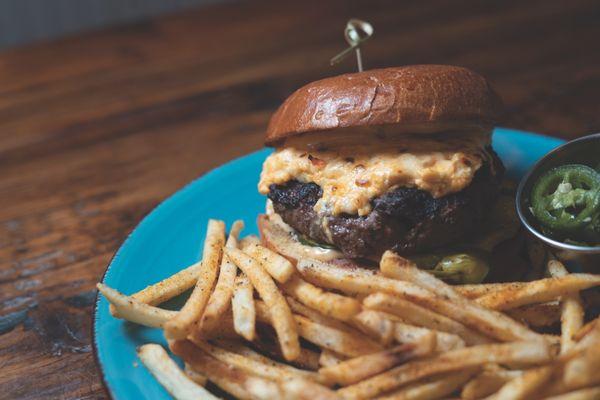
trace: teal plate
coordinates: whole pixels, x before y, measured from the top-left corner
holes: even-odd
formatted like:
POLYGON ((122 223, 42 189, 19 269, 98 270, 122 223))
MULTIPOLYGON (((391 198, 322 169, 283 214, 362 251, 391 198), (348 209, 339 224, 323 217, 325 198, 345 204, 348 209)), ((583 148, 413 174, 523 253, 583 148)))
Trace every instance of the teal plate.
MULTIPOLYGON (((232 161, 195 180, 167 199, 142 220, 119 249, 108 267, 102 280, 106 284, 126 294, 131 294, 174 273, 198 260, 202 247, 208 218, 223 219, 228 225, 237 219, 243 219, 247 225, 244 234, 257 233, 256 216, 264 211, 265 198, 257 193, 257 184, 263 161, 272 150, 264 149, 232 161)), ((136 355, 136 347, 151 342, 167 345, 160 330, 141 327, 110 317, 107 300, 99 295, 97 299, 94 320, 94 351, 107 392, 113 399, 170 399, 169 395, 139 362, 136 355)), ((530 133, 498 128, 494 131, 493 145, 506 167, 510 178, 518 179, 542 156, 563 142, 559 139, 530 133)))

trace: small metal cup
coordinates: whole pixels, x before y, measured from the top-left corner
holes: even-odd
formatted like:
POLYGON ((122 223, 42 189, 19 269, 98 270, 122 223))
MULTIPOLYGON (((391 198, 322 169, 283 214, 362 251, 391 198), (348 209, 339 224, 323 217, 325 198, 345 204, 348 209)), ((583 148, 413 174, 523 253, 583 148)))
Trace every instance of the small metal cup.
POLYGON ((550 152, 537 162, 527 174, 521 180, 516 193, 516 203, 517 213, 522 223, 530 233, 536 237, 549 247, 553 254, 572 271, 582 271, 596 273, 600 273, 600 246, 581 246, 563 243, 548 237, 536 229, 529 207, 529 197, 533 185, 541 175, 553 168, 561 165, 577 163, 596 167, 600 162, 600 132, 570 141, 550 152))

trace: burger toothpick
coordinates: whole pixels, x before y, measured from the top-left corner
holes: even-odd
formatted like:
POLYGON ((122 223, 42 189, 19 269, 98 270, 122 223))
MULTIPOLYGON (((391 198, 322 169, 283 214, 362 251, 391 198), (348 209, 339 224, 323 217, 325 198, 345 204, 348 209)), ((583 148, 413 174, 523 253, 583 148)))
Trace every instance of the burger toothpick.
POLYGON ((335 56, 330 60, 331 65, 337 64, 345 58, 354 50, 356 54, 357 60, 358 71, 362 73, 363 67, 360 46, 373 35, 374 29, 370 23, 357 19, 350 19, 347 23, 344 33, 346 40, 350 46, 335 56))

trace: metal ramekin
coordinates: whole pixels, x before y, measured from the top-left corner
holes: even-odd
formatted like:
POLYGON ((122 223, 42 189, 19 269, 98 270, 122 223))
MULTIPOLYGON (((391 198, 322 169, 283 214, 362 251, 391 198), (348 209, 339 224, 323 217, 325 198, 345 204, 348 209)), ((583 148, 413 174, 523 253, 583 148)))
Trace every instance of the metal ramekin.
POLYGON ((600 273, 600 246, 581 246, 563 243, 548 237, 538 230, 532 222, 533 217, 529 209, 529 197, 533 185, 541 175, 550 169, 565 164, 579 163, 594 166, 600 164, 600 132, 570 141, 550 152, 536 163, 520 182, 516 195, 516 207, 519 218, 528 231, 548 246, 556 257, 568 266, 571 271, 582 271, 600 273))

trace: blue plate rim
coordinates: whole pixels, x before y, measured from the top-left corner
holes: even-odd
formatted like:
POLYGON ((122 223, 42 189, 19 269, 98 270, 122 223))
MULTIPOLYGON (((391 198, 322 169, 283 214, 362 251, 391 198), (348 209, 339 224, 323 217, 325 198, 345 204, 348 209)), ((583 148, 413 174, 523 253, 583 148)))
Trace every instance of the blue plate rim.
MULTIPOLYGON (((267 147, 259 149, 232 159, 207 171, 184 185, 166 197, 156 206, 145 215, 128 233, 126 237, 112 256, 103 273, 99 282, 104 282, 106 277, 115 261, 134 233, 154 215, 157 215, 156 211, 167 206, 177 198, 183 195, 186 190, 200 180, 217 173, 221 170, 240 160, 266 151, 267 147)), ((106 377, 104 367, 99 357, 98 342, 98 338, 96 326, 98 316, 100 297, 100 293, 97 291, 93 309, 91 329, 92 337, 92 352, 94 361, 99 372, 103 389, 109 398, 115 400, 116 398, 111 386, 106 377)), ((537 137, 546 140, 559 141, 562 145, 567 141, 562 138, 539 133, 520 130, 512 128, 498 126, 493 129, 499 129, 509 131, 521 135, 537 137)))

